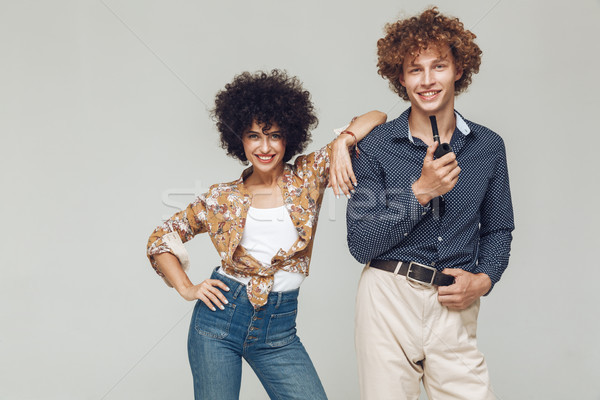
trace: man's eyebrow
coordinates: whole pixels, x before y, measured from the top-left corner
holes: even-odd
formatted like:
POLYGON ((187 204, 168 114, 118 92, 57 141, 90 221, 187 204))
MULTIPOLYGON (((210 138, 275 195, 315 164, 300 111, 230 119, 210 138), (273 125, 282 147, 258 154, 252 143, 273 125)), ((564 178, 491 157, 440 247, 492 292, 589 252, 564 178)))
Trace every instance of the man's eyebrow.
POLYGON ((437 61, 448 61, 449 55, 451 54, 451 50, 448 50, 445 54, 441 54, 441 52, 439 56, 436 60, 437 61))

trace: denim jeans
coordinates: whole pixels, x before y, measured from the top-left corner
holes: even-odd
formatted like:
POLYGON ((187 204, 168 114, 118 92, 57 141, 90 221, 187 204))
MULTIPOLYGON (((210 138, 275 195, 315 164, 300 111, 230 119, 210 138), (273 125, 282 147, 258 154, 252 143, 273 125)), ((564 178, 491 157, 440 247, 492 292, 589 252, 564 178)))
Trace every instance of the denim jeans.
POLYGON ((246 286, 220 274, 215 270, 210 278, 222 280, 231 290, 227 292, 222 291, 229 303, 224 305, 225 310, 212 311, 201 301, 197 301, 191 321, 188 340, 188 354, 193 376, 195 400, 239 400, 243 357, 255 372, 271 399, 321 400, 327 398, 317 373, 304 347, 296 334, 297 299, 299 291, 279 292, 270 292, 267 304, 255 310, 249 301, 246 292, 246 286))

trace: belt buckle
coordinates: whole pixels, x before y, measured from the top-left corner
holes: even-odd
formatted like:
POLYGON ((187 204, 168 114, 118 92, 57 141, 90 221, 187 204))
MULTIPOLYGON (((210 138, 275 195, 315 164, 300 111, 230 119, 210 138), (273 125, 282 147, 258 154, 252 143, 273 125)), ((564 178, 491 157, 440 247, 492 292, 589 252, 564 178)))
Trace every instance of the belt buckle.
POLYGON ((432 287, 433 286, 433 282, 437 272, 437 269, 433 267, 415 262, 410 261, 408 269, 407 274, 406 276, 407 280, 422 284, 428 287, 432 287), (412 273, 412 268, 413 264, 429 270, 433 271, 431 279, 431 281, 429 282, 419 280, 410 276, 411 271, 412 273))

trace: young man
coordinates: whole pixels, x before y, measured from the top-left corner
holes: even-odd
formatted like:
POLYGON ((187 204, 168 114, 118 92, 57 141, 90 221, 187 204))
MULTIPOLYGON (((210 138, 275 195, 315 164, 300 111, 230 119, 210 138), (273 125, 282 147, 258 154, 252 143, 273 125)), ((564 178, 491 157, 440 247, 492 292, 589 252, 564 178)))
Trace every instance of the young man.
POLYGON ((467 120, 454 110, 454 97, 467 88, 480 65, 481 50, 474 42, 475 35, 465 29, 458 19, 446 17, 433 8, 418 15, 386 26, 386 36, 378 41, 379 73, 390 81, 390 86, 404 99, 410 101, 410 108, 396 119, 378 127, 359 145, 360 153, 353 162, 358 185, 348 204, 347 216, 349 249, 358 262, 366 263, 359 284, 356 309, 356 342, 362 400, 418 399, 421 379, 430 399, 455 399, 476 400, 493 399, 486 363, 476 344, 476 327, 480 297, 489 293, 507 266, 514 223, 503 140, 491 130, 467 120), (453 151, 442 156, 433 156, 439 144, 433 140, 431 116, 436 117, 441 143, 449 143, 453 151))

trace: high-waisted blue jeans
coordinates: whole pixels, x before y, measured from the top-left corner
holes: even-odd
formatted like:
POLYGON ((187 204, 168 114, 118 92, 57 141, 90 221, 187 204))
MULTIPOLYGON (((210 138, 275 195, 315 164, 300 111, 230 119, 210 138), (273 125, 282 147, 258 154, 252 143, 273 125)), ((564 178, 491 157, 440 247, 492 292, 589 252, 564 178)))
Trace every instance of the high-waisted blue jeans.
POLYGON ((297 299, 299 291, 279 292, 270 292, 267 304, 255 310, 249 301, 246 292, 246 286, 220 274, 215 270, 210 279, 220 279, 230 288, 229 292, 222 291, 229 303, 224 306, 226 310, 211 311, 202 301, 197 301, 191 321, 188 340, 188 353, 194 381, 195 400, 238 400, 240 390, 242 366, 242 357, 247 361, 257 375, 271 399, 321 400, 327 398, 317 373, 304 347, 296 334, 297 299))

